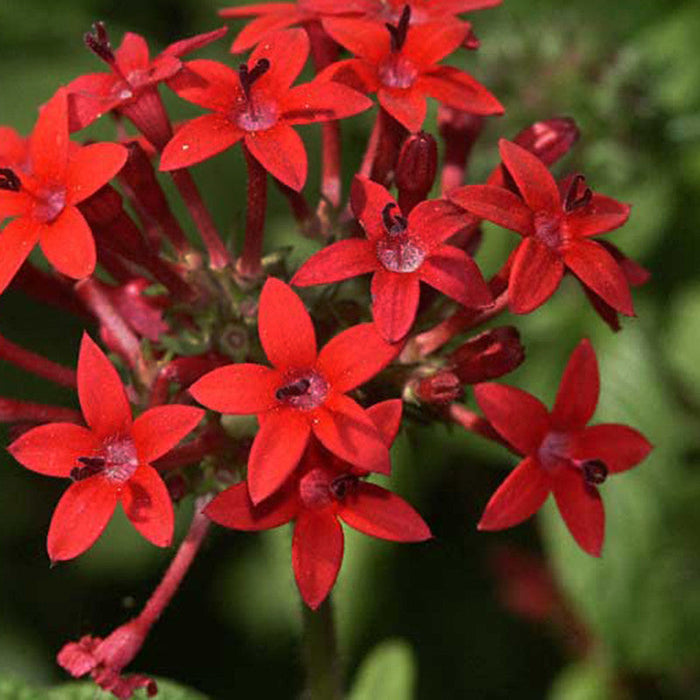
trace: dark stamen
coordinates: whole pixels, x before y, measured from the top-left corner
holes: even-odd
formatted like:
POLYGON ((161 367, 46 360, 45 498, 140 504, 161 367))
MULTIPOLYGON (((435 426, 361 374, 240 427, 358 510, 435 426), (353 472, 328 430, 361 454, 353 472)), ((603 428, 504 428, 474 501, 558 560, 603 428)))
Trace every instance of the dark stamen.
POLYGON ((582 465, 583 473, 586 483, 593 485, 602 484, 606 479, 608 475, 608 469, 606 465, 602 460, 596 459, 586 461, 582 465))
POLYGON ((391 211, 395 208, 398 209, 397 205, 390 202, 382 209, 382 218, 384 226, 388 234, 392 236, 400 235, 407 229, 408 223, 407 219, 400 214, 392 215, 391 211))
POLYGON ((115 63, 115 58, 104 23, 100 21, 93 23, 91 32, 85 33, 83 38, 86 46, 102 60, 111 66, 115 63))
POLYGON ((409 26, 411 14, 411 9, 410 5, 405 5, 398 23, 395 25, 388 23, 384 24, 390 33, 391 45, 391 51, 394 53, 399 52, 403 47, 405 43, 409 26))
POLYGON ((83 467, 76 467, 71 470, 70 477, 73 481, 80 481, 99 473, 104 469, 105 463, 105 457, 95 456, 93 457, 78 457, 77 461, 86 466, 83 467))
POLYGON ((564 201, 564 211, 570 212, 585 206, 589 204, 592 197, 592 193, 591 189, 585 186, 585 176, 578 174, 573 177, 565 196, 564 201), (578 194, 580 185, 586 187, 581 195, 578 194))
POLYGON ((21 188, 21 182, 19 178, 13 170, 9 168, 0 168, 0 190, 13 191, 18 192, 21 188))
POLYGON ((302 378, 291 382, 291 383, 280 388, 276 391, 275 395, 278 400, 282 401, 286 399, 304 396, 308 392, 311 383, 308 378, 302 378))
POLYGON ((346 474, 336 478, 329 484, 329 489, 334 498, 338 500, 342 500, 347 496, 348 492, 353 490, 356 488, 358 480, 356 476, 350 474, 346 474))
POLYGON ((269 59, 263 58, 258 61, 251 71, 249 70, 248 65, 244 63, 240 65, 238 71, 240 83, 246 97, 246 100, 250 101, 250 90, 253 84, 257 80, 268 71, 270 67, 269 59))

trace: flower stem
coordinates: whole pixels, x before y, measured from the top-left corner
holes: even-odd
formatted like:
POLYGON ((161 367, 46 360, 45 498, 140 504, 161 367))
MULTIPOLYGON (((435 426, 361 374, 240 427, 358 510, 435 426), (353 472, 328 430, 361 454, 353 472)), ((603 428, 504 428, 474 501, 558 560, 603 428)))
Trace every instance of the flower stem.
POLYGON ((342 698, 340 665, 338 657, 331 599, 329 595, 316 611, 303 605, 304 655, 307 674, 307 682, 306 695, 310 700, 338 700, 342 698))
POLYGON ((467 430, 511 449, 507 442, 500 436, 486 419, 473 412, 460 404, 452 403, 448 410, 449 418, 455 423, 461 426, 467 430))
POLYGON ((405 127, 380 106, 377 118, 379 127, 378 140, 374 160, 371 167, 370 178, 384 186, 388 186, 392 180, 402 142, 408 133, 405 127))
POLYGON ((247 189, 246 225, 243 252, 237 264, 238 271, 243 277, 254 278, 259 276, 262 268, 261 264, 264 229, 267 201, 267 172, 244 145, 243 150, 247 167, 248 178, 247 189))
POLYGON ((75 370, 56 363, 40 355, 13 343, 0 335, 0 358, 25 370, 63 386, 77 388, 77 379, 75 370))
POLYGON ((0 422, 6 423, 23 422, 43 423, 56 422, 82 423, 81 413, 72 409, 0 397, 0 422))

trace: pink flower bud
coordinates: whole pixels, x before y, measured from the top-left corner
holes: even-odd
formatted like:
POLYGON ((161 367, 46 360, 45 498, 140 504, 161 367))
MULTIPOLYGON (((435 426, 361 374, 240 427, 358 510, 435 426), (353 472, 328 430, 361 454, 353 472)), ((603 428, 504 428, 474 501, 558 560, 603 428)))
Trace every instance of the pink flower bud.
POLYGON ((406 214, 420 201, 426 198, 433 184, 436 174, 438 157, 436 140, 433 136, 423 131, 409 136, 405 141, 400 152, 395 177, 395 182, 399 191, 399 205, 402 211, 406 214))
POLYGON ((452 370, 462 383, 473 384, 485 381, 499 377, 512 371, 524 361, 525 355, 524 349, 520 342, 518 330, 511 326, 505 326, 485 331, 466 342, 451 354, 450 359, 453 364, 452 370))
POLYGON ((444 405, 452 402, 459 398, 462 392, 462 387, 459 379, 452 371, 441 371, 431 376, 421 379, 416 386, 415 393, 418 399, 423 403, 444 405))

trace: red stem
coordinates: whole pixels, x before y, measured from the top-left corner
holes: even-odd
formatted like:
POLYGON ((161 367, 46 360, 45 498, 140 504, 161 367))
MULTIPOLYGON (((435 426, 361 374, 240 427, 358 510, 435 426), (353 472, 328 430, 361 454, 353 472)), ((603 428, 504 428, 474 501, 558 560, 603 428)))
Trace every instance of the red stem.
POLYGON ((401 145, 408 132, 405 127, 381 107, 378 114, 379 130, 378 141, 374 159, 369 177, 383 186, 389 186, 395 170, 401 145))
POLYGON ((66 422, 82 424, 83 422, 81 413, 72 409, 0 397, 0 422, 8 423, 19 422, 45 423, 52 422, 66 422))
POLYGON ((460 404, 454 403, 448 408, 448 413, 451 420, 465 429, 511 449, 509 444, 499 435, 487 420, 460 404))
POLYGON ((247 195, 246 226, 243 252, 237 264, 238 271, 245 277, 254 278, 260 274, 262 268, 261 264, 263 245, 264 228, 267 202, 267 172, 243 144, 243 150, 248 172, 247 195))
POLYGON ((13 343, 0 335, 0 358, 25 370, 61 385, 71 388, 77 388, 77 376, 75 370, 63 366, 13 343))
POLYGON ((170 451, 167 455, 157 460, 154 465, 161 474, 168 471, 179 469, 183 467, 198 463, 207 456, 218 452, 227 442, 227 435, 217 426, 208 429, 196 438, 185 444, 179 446, 170 451))
POLYGON ((68 284, 62 279, 53 276, 37 268, 27 260, 22 266, 13 281, 13 287, 17 287, 29 296, 41 302, 82 317, 87 317, 84 309, 76 300, 72 292, 72 285, 68 284))

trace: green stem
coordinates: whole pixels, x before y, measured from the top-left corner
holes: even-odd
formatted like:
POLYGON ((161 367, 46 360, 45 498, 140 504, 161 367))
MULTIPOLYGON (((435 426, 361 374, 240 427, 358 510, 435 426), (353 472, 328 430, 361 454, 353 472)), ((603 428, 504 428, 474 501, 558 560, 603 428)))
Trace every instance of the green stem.
POLYGON ((329 596, 316 611, 312 610, 305 605, 303 607, 303 635, 304 657, 307 675, 306 697, 310 700, 342 700, 340 664, 338 656, 331 600, 329 596))

